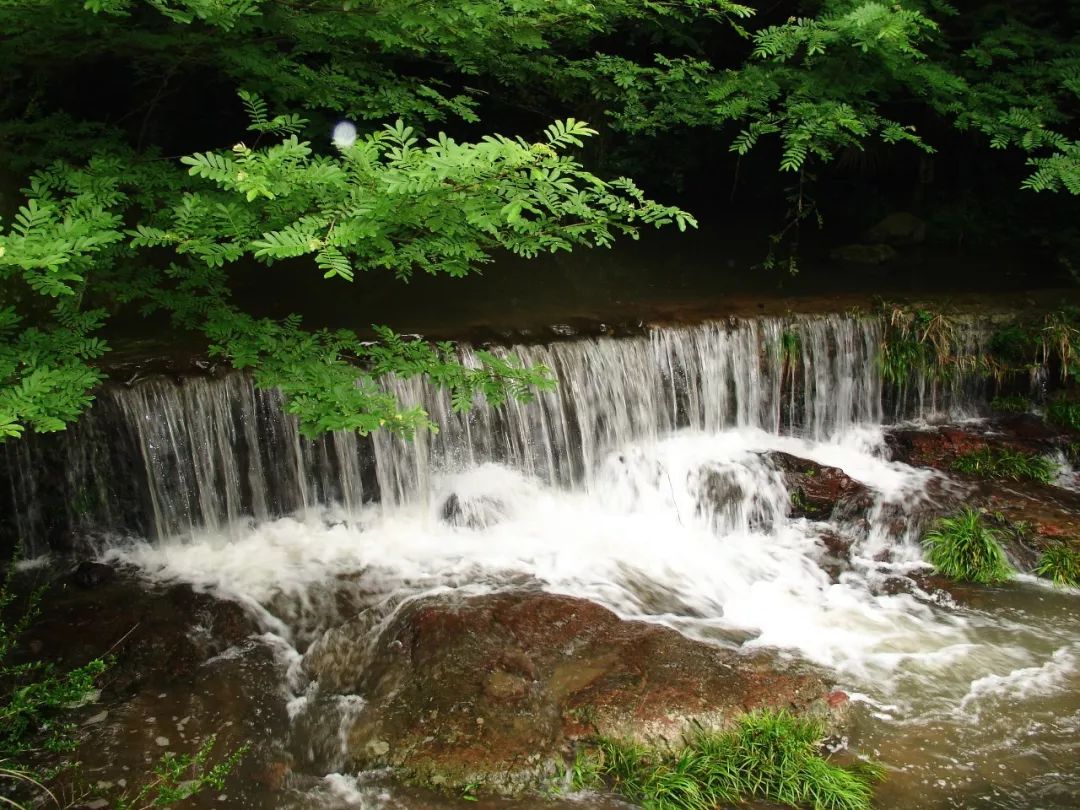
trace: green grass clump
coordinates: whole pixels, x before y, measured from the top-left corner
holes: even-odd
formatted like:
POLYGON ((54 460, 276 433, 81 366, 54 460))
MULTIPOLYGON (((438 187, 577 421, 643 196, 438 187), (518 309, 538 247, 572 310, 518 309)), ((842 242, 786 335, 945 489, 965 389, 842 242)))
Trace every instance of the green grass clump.
POLYGON ((1032 453, 1027 453, 1007 448, 985 448, 957 456, 952 466, 955 471, 995 480, 1031 480, 1043 483, 1052 483, 1058 472, 1058 465, 1047 457, 1032 453))
POLYGON ((998 396, 993 399, 990 404, 991 410, 996 413, 1009 414, 1018 414, 1028 412, 1031 408, 1031 403, 1028 398, 1018 394, 1012 395, 998 396))
POLYGON ((572 772, 575 789, 595 789, 607 786, 628 800, 656 810, 712 810, 719 806, 751 800, 768 801, 792 807, 810 807, 820 810, 868 810, 871 806, 874 783, 882 778, 884 769, 866 762, 845 768, 830 763, 819 754, 825 730, 820 722, 799 718, 784 710, 778 711, 755 711, 742 717, 735 728, 726 732, 701 731, 689 739, 680 750, 664 751, 638 744, 604 739, 586 756, 576 759, 572 772))
POLYGON ((996 531, 985 525, 979 512, 966 507, 955 516, 939 519, 931 530, 924 535, 923 544, 928 561, 941 573, 953 579, 984 584, 994 584, 1008 580, 1013 572, 1007 561, 996 531))
POLYGON ((1049 423, 1073 431, 1080 432, 1080 402, 1071 401, 1059 398, 1050 402, 1047 407, 1046 418, 1049 423))
POLYGON ((1035 573, 1039 576, 1052 580, 1055 585, 1065 587, 1080 588, 1080 552, 1063 545, 1057 545, 1046 549, 1043 553, 1035 569, 1035 573))

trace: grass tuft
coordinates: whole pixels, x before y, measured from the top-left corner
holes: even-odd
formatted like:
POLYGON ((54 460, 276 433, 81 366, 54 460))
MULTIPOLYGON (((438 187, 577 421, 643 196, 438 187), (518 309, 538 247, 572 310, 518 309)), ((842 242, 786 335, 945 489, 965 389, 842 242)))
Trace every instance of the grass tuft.
POLYGON ((966 508, 955 516, 939 519, 931 530, 924 535, 923 543, 928 561, 941 573, 953 579, 984 584, 994 584, 1008 580, 1013 572, 1007 561, 999 541, 998 533, 984 524, 980 512, 966 508))
POLYGON ((792 807, 812 807, 818 810, 869 810, 872 801, 873 784, 883 778, 883 768, 866 762, 846 769, 828 762, 820 754, 825 729, 820 722, 801 718, 784 711, 754 711, 742 717, 735 728, 726 732, 698 731, 677 751, 663 751, 635 743, 603 739, 586 755, 591 762, 580 766, 581 756, 574 761, 574 789, 595 789, 608 787, 628 800, 656 810, 712 810, 719 806, 753 800, 772 802, 792 807))
POLYGON ((1047 457, 1032 453, 1026 453, 1008 448, 985 448, 960 455, 953 463, 952 467, 954 471, 994 480, 1031 480, 1047 484, 1052 483, 1059 471, 1058 465, 1047 457))
POLYGON ((1047 407, 1046 420, 1051 424, 1076 432, 1080 432, 1080 402, 1073 401, 1060 397, 1050 402, 1047 407))
POLYGON ((1080 588, 1080 552, 1063 545, 1055 545, 1044 551, 1035 569, 1035 573, 1039 576, 1052 580, 1055 585, 1065 587, 1080 588))
POLYGON ((990 404, 991 409, 994 413, 1007 414, 1017 414, 1026 413, 1030 411, 1032 407, 1032 403, 1027 397, 1017 394, 1012 395, 998 396, 993 398, 990 404))

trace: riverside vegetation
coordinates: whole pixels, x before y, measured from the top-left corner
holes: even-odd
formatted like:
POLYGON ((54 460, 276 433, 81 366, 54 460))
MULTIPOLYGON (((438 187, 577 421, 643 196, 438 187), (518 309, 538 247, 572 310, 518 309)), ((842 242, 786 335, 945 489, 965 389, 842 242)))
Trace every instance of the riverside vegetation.
POLYGON ((957 516, 941 518, 924 537, 927 559, 940 571, 951 578, 987 585, 997 584, 1010 578, 1013 572, 1006 559, 997 532, 985 524, 980 513, 973 509, 963 509, 957 516))
POLYGON ((244 748, 223 756, 215 751, 216 737, 210 736, 193 754, 164 753, 141 782, 131 787, 104 788, 87 783, 79 774, 79 763, 70 759, 79 742, 80 731, 70 718, 74 710, 96 699, 98 682, 110 667, 109 657, 97 658, 84 665, 63 671, 46 661, 29 658, 19 648, 20 640, 40 612, 46 588, 33 589, 21 602, 13 586, 14 564, 6 568, 0 581, 0 805, 21 809, 20 798, 34 797, 25 807, 37 806, 35 801, 47 798, 56 808, 74 807, 93 797, 105 798, 112 810, 147 810, 152 807, 171 807, 209 788, 219 788, 244 754, 244 748))
POLYGON ((575 790, 588 790, 606 787, 633 802, 658 810, 711 810, 716 807, 753 800, 766 801, 792 807, 811 807, 821 810, 868 810, 871 806, 873 783, 881 779, 885 771, 873 763, 859 762, 845 768, 829 763, 819 754, 826 735, 823 724, 812 719, 796 717, 782 710, 753 712, 741 717, 734 729, 726 732, 699 732, 669 750, 609 739, 600 739, 594 747, 578 750, 570 772, 570 785, 575 790))

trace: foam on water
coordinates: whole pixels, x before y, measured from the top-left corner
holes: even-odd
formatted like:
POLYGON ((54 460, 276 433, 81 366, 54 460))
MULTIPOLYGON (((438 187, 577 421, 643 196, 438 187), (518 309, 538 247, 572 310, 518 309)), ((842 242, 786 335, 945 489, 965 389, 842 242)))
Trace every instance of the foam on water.
MULTIPOLYGON (((1010 641, 982 631, 986 618, 942 607, 921 593, 886 593, 879 586, 883 577, 923 566, 913 538, 890 535, 881 524, 853 529, 853 565, 834 581, 822 566, 824 524, 787 518, 790 495, 766 453, 778 450, 843 468, 874 491, 878 508, 908 510, 917 504, 932 473, 882 459, 880 432, 870 428, 855 429, 836 441, 813 441, 744 427, 711 434, 685 430, 661 440, 631 443, 602 457, 588 485, 574 491, 554 486, 491 462, 432 474, 432 500, 389 507, 374 505, 352 512, 332 509, 277 519, 228 533, 197 535, 187 540, 115 548, 109 556, 137 565, 154 579, 188 581, 257 607, 268 627, 298 644, 314 638, 342 617, 327 611, 327 589, 356 587, 371 604, 459 586, 478 592, 527 583, 600 602, 624 616, 668 623, 688 634, 713 641, 780 648, 834 669, 839 684, 873 695, 874 699, 945 710, 961 700, 972 679, 1035 665, 1054 636, 1023 624, 1012 626, 1010 641), (717 475, 723 482, 723 503, 710 501, 710 483, 717 475), (886 540, 894 552, 888 564, 873 559, 886 540), (445 514, 451 495, 457 502, 455 515, 445 514)), ((1076 666, 1072 656, 1057 665, 1076 666)))
POLYGON ((1050 659, 1040 666, 1024 667, 1002 674, 989 674, 973 681, 968 692, 961 701, 960 709, 977 709, 978 705, 988 703, 999 703, 1004 700, 1021 699, 1050 694, 1062 687, 1069 675, 1077 670, 1077 656, 1080 651, 1080 644, 1069 647, 1062 647, 1055 651, 1050 659))

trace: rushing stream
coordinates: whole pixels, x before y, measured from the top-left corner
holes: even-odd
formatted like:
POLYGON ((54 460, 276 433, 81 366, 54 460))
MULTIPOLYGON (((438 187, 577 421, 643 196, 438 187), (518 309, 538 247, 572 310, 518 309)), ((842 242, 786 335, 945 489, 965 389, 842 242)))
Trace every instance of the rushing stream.
MULTIPOLYGON (((410 444, 389 437, 302 439, 274 395, 255 391, 245 377, 148 382, 110 390, 63 447, 69 510, 62 522, 108 558, 134 564, 151 580, 189 582, 245 604, 257 614, 284 666, 283 680, 293 717, 303 718, 313 688, 299 666, 305 649, 364 607, 389 611, 411 596, 454 588, 479 593, 527 583, 600 602, 623 616, 661 622, 714 644, 776 647, 828 668, 853 700, 851 748, 886 763, 891 773, 879 792, 879 807, 1069 808, 1080 794, 1080 598, 1025 578, 996 589, 972 589, 961 599, 920 587, 919 514, 932 494, 955 486, 940 474, 887 460, 883 422, 977 414, 978 382, 959 378, 945 391, 921 381, 886 393, 877 369, 878 322, 841 317, 752 321, 655 331, 637 338, 570 341, 516 350, 526 360, 553 368, 561 387, 533 403, 454 415, 447 398, 411 380, 392 383, 403 400, 423 403, 443 429, 410 444), (774 450, 840 468, 875 493, 869 520, 840 525, 789 518, 790 494, 768 455, 774 450), (853 540, 851 564, 830 572, 823 537, 832 531, 853 540)), ((312 806, 425 807, 354 775, 332 773, 296 802, 312 806)), ((21 537, 45 536, 50 517, 36 494, 44 485, 31 445, 8 452, 21 537)), ((308 717, 295 732, 335 740, 342 717, 329 715, 314 732, 308 717)), ((309 764, 318 776, 338 769, 332 755, 309 764)))

